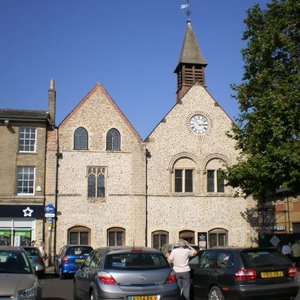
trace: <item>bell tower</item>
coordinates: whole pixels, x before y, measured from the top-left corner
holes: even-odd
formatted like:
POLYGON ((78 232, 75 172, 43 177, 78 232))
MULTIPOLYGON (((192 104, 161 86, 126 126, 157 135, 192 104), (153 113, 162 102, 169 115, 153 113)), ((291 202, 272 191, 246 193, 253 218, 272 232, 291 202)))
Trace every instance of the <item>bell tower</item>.
POLYGON ((207 64, 201 53, 200 49, 192 28, 190 19, 188 18, 187 22, 187 26, 179 60, 178 64, 174 72, 177 74, 177 93, 176 102, 178 103, 183 96, 188 90, 192 86, 197 83, 203 86, 206 86, 205 81, 205 69, 207 64))

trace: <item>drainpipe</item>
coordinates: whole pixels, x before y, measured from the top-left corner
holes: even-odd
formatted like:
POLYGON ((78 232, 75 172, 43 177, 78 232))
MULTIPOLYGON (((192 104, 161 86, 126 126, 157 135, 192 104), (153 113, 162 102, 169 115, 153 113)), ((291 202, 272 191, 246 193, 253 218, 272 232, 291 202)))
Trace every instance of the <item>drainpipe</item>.
POLYGON ((151 155, 147 148, 146 150, 145 153, 146 166, 145 171, 145 207, 145 245, 147 248, 148 244, 148 159, 151 158, 151 155))

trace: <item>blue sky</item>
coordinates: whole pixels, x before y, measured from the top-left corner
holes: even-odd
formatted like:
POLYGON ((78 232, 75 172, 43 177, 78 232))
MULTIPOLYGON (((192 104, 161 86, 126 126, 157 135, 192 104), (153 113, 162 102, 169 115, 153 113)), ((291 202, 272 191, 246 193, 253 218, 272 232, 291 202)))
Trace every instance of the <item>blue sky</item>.
MULTIPOLYGON (((179 57, 186 27, 186 14, 180 7, 187 0, 0 0, 0 36, 1 40, 0 61, 0 108, 47 110, 49 80, 54 77, 57 91, 56 122, 57 126, 66 116, 94 86, 98 81, 102 84, 141 136, 145 138, 175 103, 176 95, 176 77, 173 72, 177 64, 179 57)), ((245 26, 243 22, 247 9, 258 3, 264 8, 268 0, 190 0, 192 13, 191 17, 192 27, 199 43, 202 53, 208 64, 206 71, 206 81, 209 92, 232 118, 238 114, 238 104, 230 97, 233 93, 230 84, 240 84, 243 74, 243 63, 240 51, 244 45, 241 39, 245 26)))

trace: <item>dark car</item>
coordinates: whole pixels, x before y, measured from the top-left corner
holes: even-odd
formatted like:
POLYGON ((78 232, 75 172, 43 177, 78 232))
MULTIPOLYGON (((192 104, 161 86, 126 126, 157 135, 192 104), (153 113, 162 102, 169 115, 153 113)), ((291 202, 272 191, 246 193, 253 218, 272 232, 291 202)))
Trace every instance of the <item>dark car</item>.
POLYGON ((297 296, 299 288, 295 279, 297 275, 297 270, 288 258, 273 248, 213 248, 201 251, 190 262, 192 277, 192 293, 195 299, 224 300, 244 300, 257 299, 261 300, 274 299, 289 300, 297 296))
POLYGON ((85 245, 66 245, 61 248, 61 249, 58 255, 55 256, 54 266, 54 270, 55 274, 58 274, 61 279, 69 275, 74 275, 75 273, 83 262, 84 262, 86 258, 93 249, 91 246, 85 245))
POLYGON ((23 246, 22 248, 24 249, 31 263, 35 270, 37 275, 40 276, 44 275, 45 271, 45 266, 44 259, 40 251, 37 247, 29 246, 23 246))
POLYGON ((162 252, 154 248, 140 247, 107 247, 95 249, 76 273, 74 277, 74 299, 91 299, 95 300, 100 299, 116 299, 139 300, 157 300, 161 299, 176 300, 178 296, 178 288, 175 273, 171 268, 162 252))

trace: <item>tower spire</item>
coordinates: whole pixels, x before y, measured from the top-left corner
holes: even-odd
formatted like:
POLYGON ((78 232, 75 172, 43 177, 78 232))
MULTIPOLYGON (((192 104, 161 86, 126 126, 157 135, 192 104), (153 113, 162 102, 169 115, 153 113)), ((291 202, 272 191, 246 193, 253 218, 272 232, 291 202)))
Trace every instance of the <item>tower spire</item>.
POLYGON ((190 18, 190 13, 191 15, 189 0, 187 0, 187 4, 181 5, 181 9, 186 9, 187 18, 187 26, 179 60, 178 64, 174 72, 177 74, 177 102, 179 102, 182 97, 187 91, 190 87, 197 83, 205 87, 205 68, 207 64, 200 50, 199 45, 192 29, 190 18))

